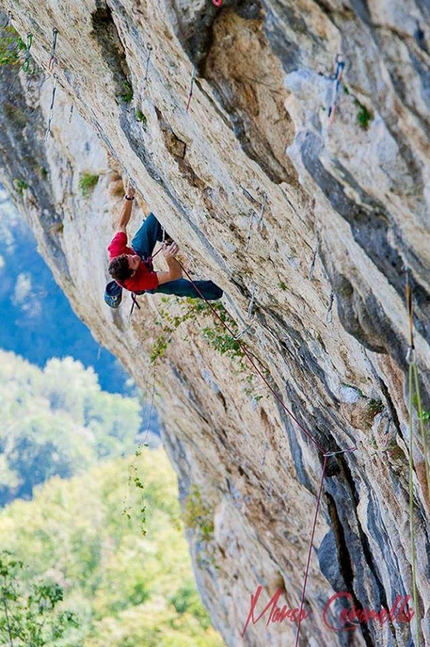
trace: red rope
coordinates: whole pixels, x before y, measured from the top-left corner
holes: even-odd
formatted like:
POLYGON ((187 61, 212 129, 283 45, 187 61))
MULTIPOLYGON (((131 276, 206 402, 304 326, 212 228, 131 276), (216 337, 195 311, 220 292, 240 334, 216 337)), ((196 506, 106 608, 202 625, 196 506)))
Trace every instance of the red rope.
POLYGON ((305 572, 304 584, 303 586, 298 620, 296 638, 295 643, 295 647, 298 647, 299 638, 302 619, 302 614, 304 603, 309 572, 314 538, 321 499, 322 495, 323 483, 324 481, 327 463, 327 455, 324 455, 324 458, 321 478, 316 507, 314 518, 309 547, 307 562, 305 572))
MULTIPOLYGON (((253 358, 245 346, 241 342, 237 340, 239 347, 253 367, 254 369, 264 382, 276 399, 286 412, 296 423, 303 432, 319 450, 323 454, 325 454, 325 450, 306 429, 298 420, 296 416, 292 412, 285 404, 270 384, 255 362, 253 358)), ((222 319, 216 310, 208 300, 207 300, 193 280, 190 275, 180 262, 176 259, 185 274, 201 297, 203 298, 214 314, 216 316, 232 337, 236 337, 234 333, 226 323, 222 319)), ((356 447, 352 447, 344 451, 352 451, 356 449, 356 447)))
MULTIPOLYGON (((309 547, 302 592, 299 616, 296 636, 295 647, 298 647, 298 644, 302 619, 302 614, 306 592, 315 533, 317 520, 321 502, 324 481, 327 465, 327 461, 328 457, 336 454, 351 452, 356 450, 357 446, 338 451, 326 451, 303 426, 296 417, 284 403, 280 397, 272 387, 264 375, 256 364, 252 356, 243 344, 238 341, 239 346, 242 351, 254 369, 275 397, 278 402, 303 432, 312 442, 323 455, 323 463, 321 479, 318 494, 309 547)), ((213 313, 219 320, 233 338, 235 336, 233 332, 230 328, 222 319, 216 310, 203 294, 194 282, 190 275, 180 262, 176 259, 185 274, 199 294, 209 306, 213 313)))

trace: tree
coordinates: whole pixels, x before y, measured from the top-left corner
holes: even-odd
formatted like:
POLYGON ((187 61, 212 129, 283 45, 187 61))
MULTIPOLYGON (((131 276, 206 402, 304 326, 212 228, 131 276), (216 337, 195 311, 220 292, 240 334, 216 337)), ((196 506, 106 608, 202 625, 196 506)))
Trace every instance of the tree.
POLYGON ((63 589, 56 583, 44 582, 31 584, 28 590, 24 592, 19 578, 24 566, 22 561, 14 559, 13 554, 8 551, 1 551, 0 556, 0 635, 1 647, 44 647, 58 642, 69 628, 78 626, 76 616, 68 611, 57 612, 56 605, 63 600, 63 589))

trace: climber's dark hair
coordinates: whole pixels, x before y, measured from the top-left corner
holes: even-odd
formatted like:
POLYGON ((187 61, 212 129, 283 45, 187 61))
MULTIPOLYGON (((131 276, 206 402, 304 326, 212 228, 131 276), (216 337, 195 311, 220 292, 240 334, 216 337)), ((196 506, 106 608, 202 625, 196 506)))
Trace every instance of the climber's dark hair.
POLYGON ((113 279, 123 282, 132 276, 133 270, 129 266, 128 261, 128 257, 126 254, 122 254, 111 260, 108 269, 109 273, 113 279))

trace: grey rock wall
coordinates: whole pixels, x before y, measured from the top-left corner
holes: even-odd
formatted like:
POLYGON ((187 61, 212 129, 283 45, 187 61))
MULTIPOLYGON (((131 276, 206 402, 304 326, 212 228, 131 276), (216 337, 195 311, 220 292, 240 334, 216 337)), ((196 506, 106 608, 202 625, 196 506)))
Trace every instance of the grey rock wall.
MULTIPOLYGON (((281 400, 320 447, 328 451, 357 450, 329 457, 312 551, 300 645, 419 645, 408 623, 370 621, 355 632, 331 632, 323 621, 323 606, 335 592, 350 592, 353 601, 371 609, 390 608, 397 595, 412 595, 409 523, 409 416, 407 404, 408 319, 404 295, 407 274, 413 293, 415 349, 425 410, 429 411, 429 70, 429 5, 422 2, 374 1, 223 2, 220 9, 207 0, 138 3, 132 1, 35 3, 31 0, 0 1, 21 36, 33 32, 32 53, 40 71, 30 79, 16 67, 1 67, 1 177, 38 236, 40 248, 79 315, 91 328, 96 338, 114 352, 146 393, 155 390, 164 422, 164 442, 176 468, 185 509, 198 490, 210 536, 201 531, 202 520, 189 524, 188 535, 200 592, 228 646, 295 645, 295 626, 290 622, 249 625, 241 638, 252 595, 260 585, 266 601, 281 587, 288 605, 299 606, 323 461, 322 453, 248 367, 213 350, 200 331, 215 326, 209 314, 193 315, 169 333, 169 317, 184 316, 184 305, 157 297, 141 298, 142 307, 129 323, 127 305, 111 313, 102 302, 113 217, 119 213, 125 176, 131 176, 142 198, 130 226, 135 229, 149 206, 180 245, 186 265, 196 276, 209 276, 226 290, 225 304, 239 331, 246 327, 249 302, 254 294, 254 319, 243 339, 281 400), (58 85, 50 138, 43 142, 54 81, 48 66, 53 28, 59 29, 56 49, 58 85), (346 63, 333 120, 327 116, 334 89, 335 58, 340 52, 346 63), (85 198, 78 185, 85 172, 99 176, 96 188, 85 198), (148 360, 164 334, 171 342, 155 365, 148 360), (197 73, 188 112, 193 64, 197 73)), ((421 439, 414 434, 413 475, 421 645, 429 645, 429 500, 421 439)))

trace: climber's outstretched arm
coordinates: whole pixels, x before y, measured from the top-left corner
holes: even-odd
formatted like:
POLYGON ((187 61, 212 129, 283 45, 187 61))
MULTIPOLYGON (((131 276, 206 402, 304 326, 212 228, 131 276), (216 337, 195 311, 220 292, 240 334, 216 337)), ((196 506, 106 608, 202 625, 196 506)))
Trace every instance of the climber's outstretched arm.
POLYGON ((126 233, 126 228, 129 222, 131 217, 133 200, 135 195, 135 190, 133 186, 129 186, 126 193, 124 202, 120 216, 119 222, 117 227, 117 231, 121 232, 126 233))

